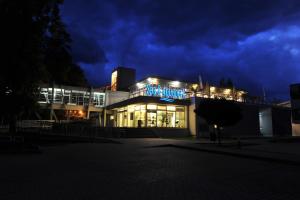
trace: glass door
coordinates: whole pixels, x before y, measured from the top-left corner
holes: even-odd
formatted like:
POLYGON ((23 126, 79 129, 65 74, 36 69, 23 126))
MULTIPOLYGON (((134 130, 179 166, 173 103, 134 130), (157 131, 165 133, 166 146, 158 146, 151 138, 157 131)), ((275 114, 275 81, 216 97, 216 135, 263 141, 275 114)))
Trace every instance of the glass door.
POLYGON ((158 110, 157 113, 157 127, 167 127, 166 121, 167 123, 166 111, 162 111, 158 110))
POLYGON ((157 116, 156 111, 149 111, 148 109, 147 114, 147 127, 156 127, 157 116))
POLYGON ((166 121, 167 127, 175 127, 175 112, 167 112, 167 120, 166 121))

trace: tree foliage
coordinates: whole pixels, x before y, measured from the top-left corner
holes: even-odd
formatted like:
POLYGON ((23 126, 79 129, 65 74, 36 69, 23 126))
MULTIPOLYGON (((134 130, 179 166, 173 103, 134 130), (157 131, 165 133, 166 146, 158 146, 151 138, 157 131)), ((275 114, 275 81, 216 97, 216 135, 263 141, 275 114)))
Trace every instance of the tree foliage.
POLYGON ((211 125, 217 125, 218 130, 218 134, 220 134, 220 127, 223 127, 235 125, 236 123, 242 119, 242 114, 240 106, 235 102, 230 100, 220 99, 205 99, 201 100, 197 107, 194 111, 197 115, 205 119, 208 124, 211 125))
POLYGON ((60 0, 30 0, 26 1, 8 0, 2 0, 0 3, 0 22, 1 26, 0 37, 1 60, 0 77, 0 117, 10 121, 12 126, 20 115, 33 110, 36 106, 36 99, 38 92, 38 87, 41 82, 51 83, 54 82, 63 84, 68 83, 73 79, 71 72, 79 74, 82 78, 78 78, 82 85, 86 83, 82 72, 79 67, 73 63, 69 47, 71 40, 59 16, 59 5, 64 1, 60 0))
POLYGON ((71 40, 70 36, 66 31, 65 26, 62 22, 59 13, 59 4, 54 4, 53 6, 51 15, 49 17, 49 21, 50 21, 45 40, 46 47, 45 52, 45 64, 49 79, 45 81, 56 82, 54 83, 63 84, 81 86, 86 86, 87 84, 82 71, 79 66, 73 63, 71 54, 70 53, 70 46, 71 40))
POLYGON ((226 78, 221 78, 219 82, 219 86, 223 88, 230 88, 234 87, 233 81, 229 78, 225 79, 226 78))

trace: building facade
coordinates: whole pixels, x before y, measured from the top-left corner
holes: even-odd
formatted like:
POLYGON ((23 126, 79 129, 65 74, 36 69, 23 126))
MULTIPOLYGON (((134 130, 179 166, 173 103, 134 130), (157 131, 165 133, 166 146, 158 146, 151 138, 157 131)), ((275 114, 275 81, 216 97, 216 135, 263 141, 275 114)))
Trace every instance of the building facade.
POLYGON ((175 130, 201 137, 208 137, 211 129, 204 120, 199 118, 194 111, 200 101, 205 98, 233 100, 240 105, 243 111, 244 119, 235 126, 224 129, 227 135, 264 136, 270 136, 286 134, 290 133, 290 127, 277 127, 277 123, 273 122, 276 119, 277 113, 281 113, 277 116, 289 116, 290 112, 288 108, 284 108, 281 106, 273 106, 247 100, 247 91, 238 89, 233 86, 227 87, 218 87, 207 83, 180 81, 172 79, 155 76, 147 77, 139 81, 135 81, 135 70, 130 68, 120 67, 113 70, 111 77, 111 85, 102 89, 69 87, 65 86, 42 86, 40 96, 39 102, 45 110, 49 110, 49 116, 51 120, 94 119, 100 126, 125 128, 147 128, 155 130, 175 130))
POLYGON ((290 105, 292 109, 292 124, 293 136, 300 136, 300 84, 298 83, 299 84, 294 84, 290 85, 290 92, 291 100, 290 105))

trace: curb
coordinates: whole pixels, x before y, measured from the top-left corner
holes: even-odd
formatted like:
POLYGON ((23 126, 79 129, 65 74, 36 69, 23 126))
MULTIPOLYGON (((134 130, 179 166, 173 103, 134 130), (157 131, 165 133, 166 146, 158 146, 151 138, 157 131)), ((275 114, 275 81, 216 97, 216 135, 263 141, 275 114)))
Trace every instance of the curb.
POLYGON ((168 144, 164 145, 159 145, 154 147, 171 147, 181 149, 183 149, 195 151, 200 151, 210 153, 225 155, 236 157, 251 159, 269 162, 284 164, 299 166, 300 165, 300 161, 285 159, 270 157, 264 156, 260 156, 242 153, 238 153, 227 151, 218 150, 212 149, 207 149, 194 147, 181 145, 171 144, 168 144))

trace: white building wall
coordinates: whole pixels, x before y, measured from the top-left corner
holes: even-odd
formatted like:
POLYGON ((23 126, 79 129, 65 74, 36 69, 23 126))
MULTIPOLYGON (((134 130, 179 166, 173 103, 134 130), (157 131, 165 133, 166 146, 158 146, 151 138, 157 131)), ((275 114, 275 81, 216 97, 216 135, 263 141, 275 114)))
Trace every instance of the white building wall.
POLYGON ((196 122, 196 115, 194 111, 195 109, 195 103, 193 103, 189 106, 188 107, 188 113, 189 115, 188 120, 188 124, 190 131, 191 135, 196 136, 197 132, 196 127, 197 129, 196 122))
POLYGON ((300 124, 298 124, 292 123, 292 136, 300 136, 300 124))
POLYGON ((266 108, 268 109, 264 109, 259 112, 259 117, 260 131, 263 136, 269 137, 273 136, 273 131, 272 116, 272 112, 271 108, 266 108))
POLYGON ((105 101, 105 106, 106 106, 116 103, 123 101, 129 98, 129 92, 119 91, 106 91, 105 99, 106 103, 105 101))

